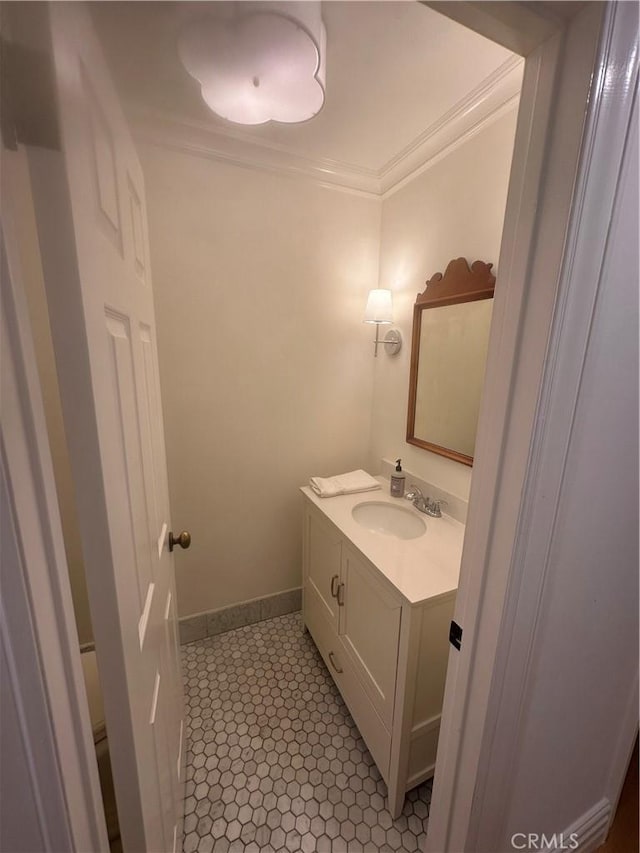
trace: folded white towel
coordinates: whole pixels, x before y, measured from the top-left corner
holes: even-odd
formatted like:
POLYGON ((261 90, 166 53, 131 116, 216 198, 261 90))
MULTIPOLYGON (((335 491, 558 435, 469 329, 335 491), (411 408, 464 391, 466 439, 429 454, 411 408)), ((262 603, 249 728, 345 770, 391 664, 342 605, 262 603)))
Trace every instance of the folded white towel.
POLYGON ((344 494, 348 494, 369 491, 381 488, 380 483, 362 469, 359 469, 354 471, 328 478, 314 477, 310 478, 309 484, 312 490, 320 497, 330 497, 344 494))

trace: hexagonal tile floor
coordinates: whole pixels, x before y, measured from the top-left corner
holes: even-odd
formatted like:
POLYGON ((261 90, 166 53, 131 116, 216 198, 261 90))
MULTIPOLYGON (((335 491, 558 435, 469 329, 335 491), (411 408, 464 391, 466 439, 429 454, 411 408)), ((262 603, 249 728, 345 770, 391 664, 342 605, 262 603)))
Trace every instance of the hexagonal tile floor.
POLYGON ((402 816, 394 822, 385 806, 387 788, 309 634, 303 631, 299 612, 254 624, 182 647, 187 708, 187 792, 185 812, 184 852, 228 853, 258 851, 277 853, 376 853, 409 853, 423 849, 431 794, 431 781, 408 793, 402 816))

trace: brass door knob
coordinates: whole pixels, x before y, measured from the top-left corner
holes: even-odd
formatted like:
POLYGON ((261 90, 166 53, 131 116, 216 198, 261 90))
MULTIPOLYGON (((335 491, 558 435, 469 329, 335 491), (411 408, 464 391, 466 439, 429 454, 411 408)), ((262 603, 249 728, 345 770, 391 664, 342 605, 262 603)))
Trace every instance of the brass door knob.
POLYGON ((181 548, 186 549, 190 547, 191 541, 191 534, 187 531, 183 531, 176 537, 174 537, 173 533, 169 532, 168 540, 169 546, 169 550, 171 553, 178 544, 181 548))

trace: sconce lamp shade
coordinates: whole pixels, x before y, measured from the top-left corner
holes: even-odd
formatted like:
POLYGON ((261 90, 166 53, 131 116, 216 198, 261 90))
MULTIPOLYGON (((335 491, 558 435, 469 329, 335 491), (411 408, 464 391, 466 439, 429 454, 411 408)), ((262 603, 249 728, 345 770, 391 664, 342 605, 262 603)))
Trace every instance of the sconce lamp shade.
POLYGON ((391 324, 393 321, 392 296, 391 291, 387 289, 372 289, 369 293, 363 322, 367 323, 384 324, 391 324))

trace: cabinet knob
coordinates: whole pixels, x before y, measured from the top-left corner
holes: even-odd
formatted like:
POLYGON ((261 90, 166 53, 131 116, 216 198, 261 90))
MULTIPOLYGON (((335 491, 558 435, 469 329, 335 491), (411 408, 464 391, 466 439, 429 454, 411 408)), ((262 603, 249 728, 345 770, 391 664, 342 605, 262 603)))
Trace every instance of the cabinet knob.
POLYGON ((345 585, 344 583, 340 583, 337 589, 337 594, 336 598, 339 606, 344 606, 344 595, 345 585))

